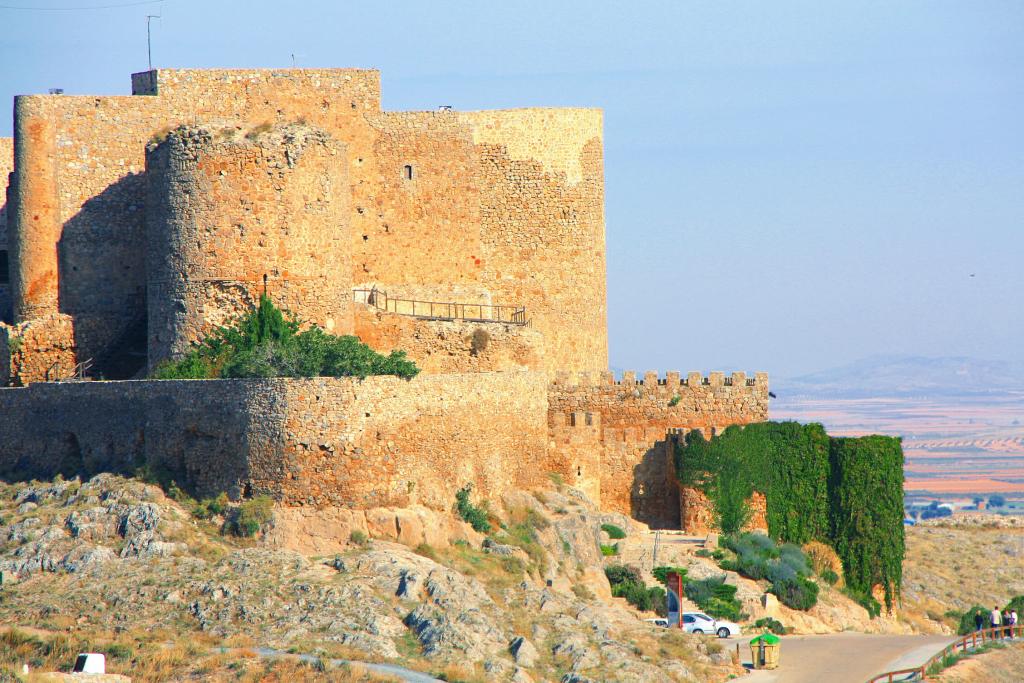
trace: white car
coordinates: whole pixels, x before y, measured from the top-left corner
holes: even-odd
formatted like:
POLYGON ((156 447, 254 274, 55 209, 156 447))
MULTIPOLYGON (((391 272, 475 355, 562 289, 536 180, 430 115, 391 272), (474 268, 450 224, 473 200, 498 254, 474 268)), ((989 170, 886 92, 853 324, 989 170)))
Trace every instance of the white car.
POLYGON ((730 621, 717 620, 703 613, 695 612, 684 612, 682 616, 682 625, 685 632, 699 634, 715 634, 721 638, 741 635, 740 626, 730 621))

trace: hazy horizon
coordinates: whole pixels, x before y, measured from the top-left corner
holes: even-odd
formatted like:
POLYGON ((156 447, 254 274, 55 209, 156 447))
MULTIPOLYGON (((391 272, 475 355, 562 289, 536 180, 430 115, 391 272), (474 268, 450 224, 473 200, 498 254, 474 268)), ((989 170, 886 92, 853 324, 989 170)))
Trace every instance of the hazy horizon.
MULTIPOLYGON (((1020 123, 1024 118, 1024 5, 1012 2, 874 2, 826 7, 810 2, 692 4, 669 2, 619 4, 512 2, 492 6, 466 2, 394 2, 371 7, 319 2, 204 3, 169 0, 102 10, 38 12, 0 8, 0 95, 8 104, 0 135, 11 135, 10 104, 13 95, 63 87, 68 94, 128 94, 131 72, 146 70, 146 14, 161 14, 152 24, 154 67, 290 67, 349 67, 380 68, 386 109, 477 109, 526 106, 583 106, 604 108, 609 314, 611 365, 625 369, 766 371, 783 377, 807 374, 878 354, 961 356, 1024 363, 1024 268, 1024 139, 1020 123)), ((115 4, 84 0, 17 0, 7 6, 76 7, 115 4)))

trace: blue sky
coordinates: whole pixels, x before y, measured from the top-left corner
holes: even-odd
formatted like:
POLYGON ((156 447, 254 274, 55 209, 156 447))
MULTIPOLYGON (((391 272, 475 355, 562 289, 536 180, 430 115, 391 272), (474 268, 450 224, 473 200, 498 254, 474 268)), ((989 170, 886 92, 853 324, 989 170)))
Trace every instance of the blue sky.
MULTIPOLYGON (((1024 2, 922 2, 517 2, 227 2, 182 0, 92 11, 19 12, 1 6, 72 7, 118 4, 131 0, 0 0, 0 99, 62 86, 69 94, 127 94, 130 72, 146 69, 145 14, 163 15, 153 26, 153 60, 157 67, 267 67, 298 66, 379 67, 388 109, 432 109, 443 103, 467 110, 517 106, 591 106, 604 108, 611 364, 628 370, 765 370, 785 377, 880 353, 963 355, 1024 363, 1024 2)), ((0 119, 0 135, 11 135, 10 114, 0 119)))

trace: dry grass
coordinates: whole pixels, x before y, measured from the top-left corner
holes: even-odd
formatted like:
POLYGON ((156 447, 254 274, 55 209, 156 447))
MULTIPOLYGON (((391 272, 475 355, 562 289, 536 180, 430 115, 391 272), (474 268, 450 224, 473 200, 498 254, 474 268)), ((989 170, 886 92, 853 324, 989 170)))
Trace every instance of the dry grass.
POLYGON ((273 129, 273 123, 268 121, 255 126, 246 133, 245 137, 249 140, 254 140, 273 129))
POLYGON ((819 575, 826 570, 832 570, 839 578, 835 585, 836 588, 842 588, 845 584, 843 577, 843 569, 842 562, 836 553, 834 549, 826 544, 816 541, 811 541, 803 546, 803 550, 807 555, 811 562, 814 572, 819 575))
POLYGON ((955 629, 959 618, 946 615, 951 611, 965 611, 976 604, 990 608, 994 605, 1005 605, 1011 597, 1024 593, 1024 529, 963 529, 939 527, 911 527, 906 530, 907 555, 904 564, 902 604, 899 610, 900 618, 922 631, 934 631, 936 623, 955 629))
MULTIPOLYGON (((106 655, 108 672, 127 675, 139 683, 157 683, 172 680, 185 680, 299 683, 321 681, 382 683, 397 680, 391 676, 378 674, 359 664, 331 667, 319 662, 309 663, 290 656, 263 660, 254 651, 244 648, 216 651, 207 647, 202 637, 174 643, 156 643, 121 639, 105 641, 97 637, 39 634, 11 628, 0 632, 0 680, 14 680, 26 663, 32 672, 69 671, 79 652, 100 652, 106 655)), ((356 654, 340 647, 327 658, 342 658, 356 654)), ((484 680, 470 677, 466 681, 484 680)), ((239 637, 234 642, 243 642, 239 637)))
POLYGON ((1024 669, 1024 644, 1018 644, 966 658, 939 674, 934 680, 940 683, 1020 683, 1024 669))

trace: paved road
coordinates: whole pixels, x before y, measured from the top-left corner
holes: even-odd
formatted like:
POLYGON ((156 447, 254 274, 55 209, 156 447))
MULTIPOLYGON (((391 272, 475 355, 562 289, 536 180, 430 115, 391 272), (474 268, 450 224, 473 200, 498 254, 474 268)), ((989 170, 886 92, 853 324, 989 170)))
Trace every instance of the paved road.
MULTIPOLYGON (((888 671, 919 665, 955 639, 949 636, 907 635, 872 635, 856 633, 842 633, 826 635, 783 636, 780 666, 775 670, 752 671, 750 675, 742 678, 743 683, 864 683, 873 676, 888 671)), ((718 641, 734 650, 739 642, 741 661, 749 667, 751 662, 749 637, 718 641)))
MULTIPOLYGON (((383 663, 356 662, 350 660, 334 659, 323 660, 332 666, 338 667, 344 664, 356 664, 374 673, 389 675, 407 683, 443 683, 443 681, 426 674, 395 665, 383 663)), ((312 655, 304 654, 292 654, 270 648, 261 647, 254 650, 262 657, 268 658, 283 657, 292 657, 312 664, 321 658, 312 655)))

